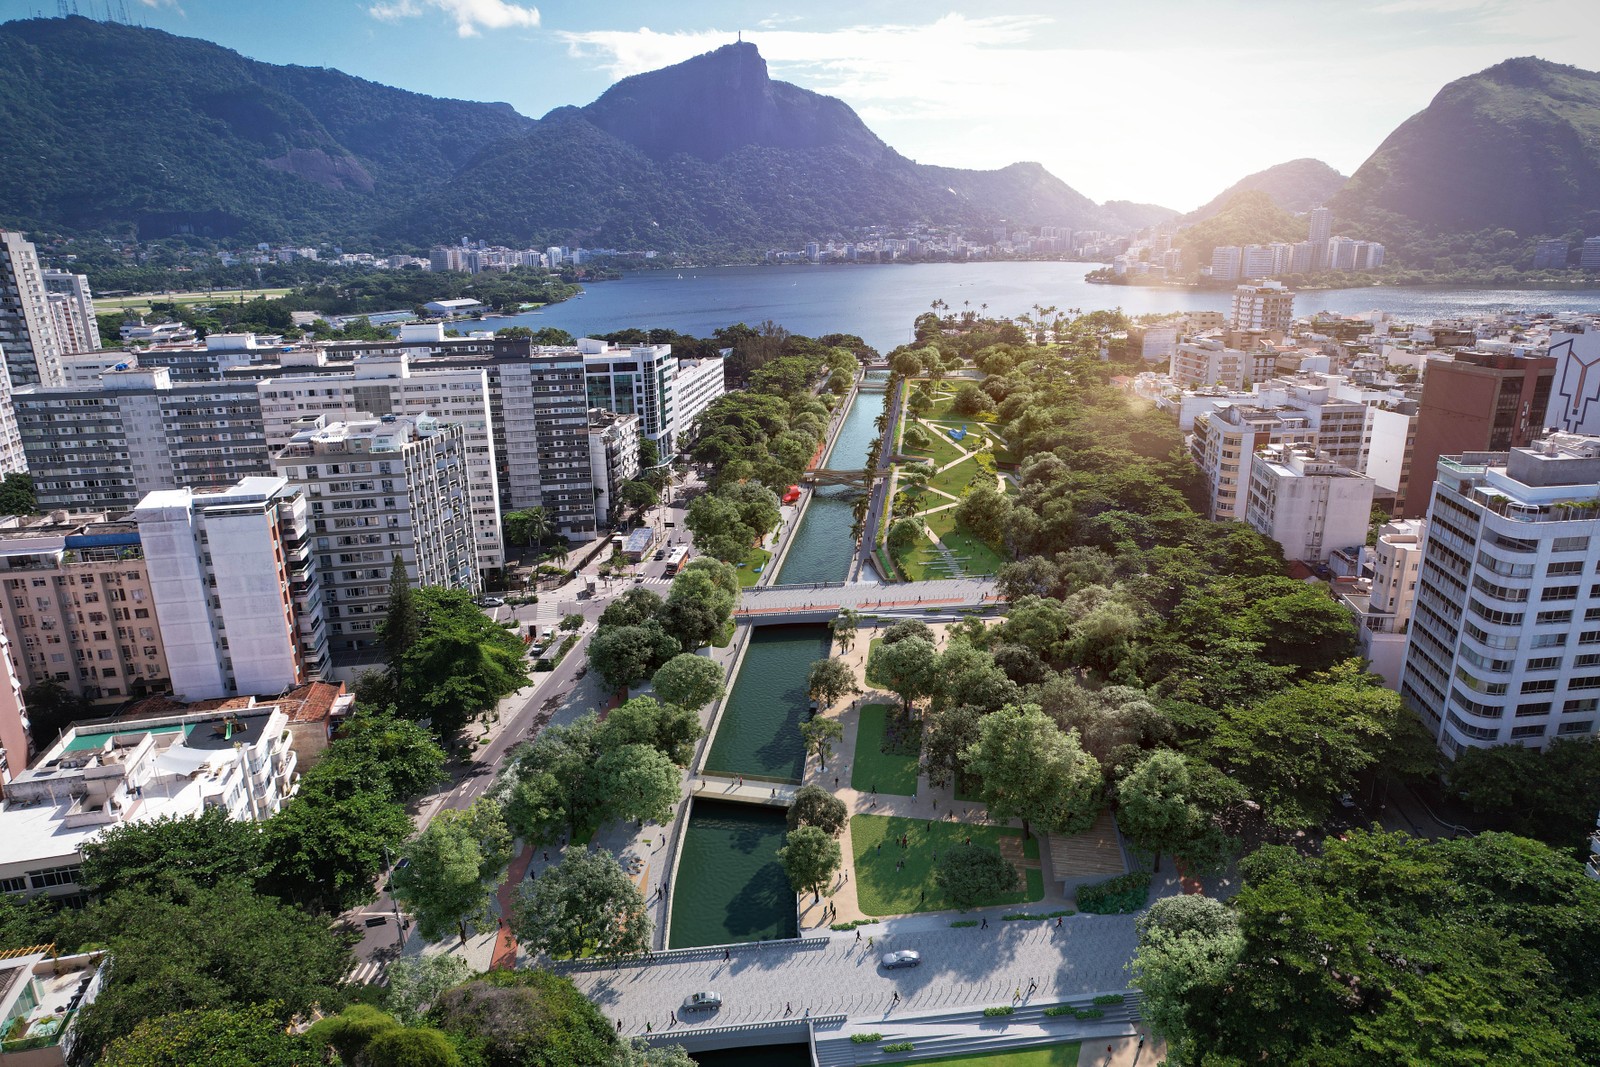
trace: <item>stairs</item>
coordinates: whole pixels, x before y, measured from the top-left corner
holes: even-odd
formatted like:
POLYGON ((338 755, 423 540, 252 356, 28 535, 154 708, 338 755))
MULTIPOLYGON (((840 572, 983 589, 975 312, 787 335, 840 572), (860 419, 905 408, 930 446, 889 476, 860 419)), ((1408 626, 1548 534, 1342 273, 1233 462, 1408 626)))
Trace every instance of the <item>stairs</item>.
MULTIPOLYGON (((1136 990, 1127 990, 1124 1003, 1100 1006, 1105 1015, 1099 1019, 1079 1020, 1072 1016, 1045 1016, 1046 1004, 1018 1008, 1014 1015, 988 1018, 980 1010, 944 1013, 901 1019, 891 1017, 881 1022, 856 1021, 826 1039, 819 1034, 815 1048, 817 1067, 855 1067, 886 1062, 983 1053, 1127 1034, 1138 1019, 1140 995, 1136 990), (885 1055, 880 1049, 885 1044, 910 1041, 915 1051, 885 1055), (857 1044, 849 1040, 851 1033, 876 1032, 883 1036, 877 1042, 857 1044)), ((1092 997, 1074 997, 1069 1001, 1075 1006, 1087 1006, 1092 997)))

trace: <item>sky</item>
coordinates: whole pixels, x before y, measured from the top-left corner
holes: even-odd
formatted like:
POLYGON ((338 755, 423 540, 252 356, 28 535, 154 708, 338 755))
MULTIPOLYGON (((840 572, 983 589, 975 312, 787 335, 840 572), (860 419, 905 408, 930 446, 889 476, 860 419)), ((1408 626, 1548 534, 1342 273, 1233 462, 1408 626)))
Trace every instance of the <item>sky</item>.
MULTIPOLYGON (((773 77, 842 99, 887 143, 919 163, 987 169, 1033 160, 1094 201, 1121 199, 1191 210, 1246 174, 1295 158, 1311 156, 1351 174, 1395 126, 1422 108, 1445 83, 1513 56, 1531 55, 1593 69, 1600 67, 1600 23, 1593 0, 991 0, 964 5, 880 0, 810 0, 785 6, 727 0, 566 0, 540 4, 519 0, 63 0, 67 9, 96 18, 111 14, 179 35, 204 38, 266 62, 322 66, 430 95, 509 103, 534 118, 561 105, 588 103, 621 77, 671 64, 742 37, 760 47, 773 77)), ((0 19, 56 14, 61 0, 0 0, 0 19)))

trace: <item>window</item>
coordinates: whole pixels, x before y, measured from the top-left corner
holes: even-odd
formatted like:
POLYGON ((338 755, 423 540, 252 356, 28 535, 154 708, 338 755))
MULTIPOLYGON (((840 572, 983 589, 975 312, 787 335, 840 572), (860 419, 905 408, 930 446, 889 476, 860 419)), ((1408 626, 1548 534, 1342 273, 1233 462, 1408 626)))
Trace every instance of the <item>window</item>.
POLYGON ((1569 576, 1582 573, 1583 567, 1583 561, 1570 561, 1552 562, 1546 568, 1545 573, 1547 577, 1569 576))
POLYGON ((1525 588, 1506 587, 1490 582, 1481 575, 1474 577, 1473 584, 1474 588, 1497 600, 1514 603, 1521 603, 1527 600, 1529 591, 1525 588))
POLYGON ((1542 657, 1529 660, 1526 666, 1529 671, 1541 671, 1558 669, 1562 663, 1560 656, 1542 657))
POLYGON ((1540 601, 1545 602, 1572 600, 1577 598, 1579 587, 1575 585, 1547 586, 1541 593, 1540 601))
POLYGON ((1591 732, 1593 727, 1593 720, 1584 720, 1561 723, 1558 729, 1558 735, 1570 735, 1587 734, 1591 732))
POLYGON ((0 878, 0 892, 7 893, 15 893, 24 891, 28 888, 27 877, 12 877, 10 878, 0 878))
POLYGON ((1565 700, 1562 711, 1563 714, 1591 712, 1600 710, 1600 698, 1581 698, 1565 700))
POLYGON ((1552 543, 1552 552, 1577 552, 1586 551, 1589 546, 1589 538, 1585 536, 1556 537, 1552 543))
POLYGON ((1547 715, 1552 709, 1552 702, 1541 702, 1539 703, 1527 703, 1518 705, 1516 712, 1516 717, 1531 717, 1547 715))
POLYGON ((1521 684, 1520 692, 1524 694, 1547 693, 1554 692, 1558 682, 1554 679, 1540 679, 1527 681, 1521 684))
POLYGON ((1600 689, 1600 675, 1594 676, 1577 676, 1569 679, 1567 687, 1569 691, 1575 691, 1593 689, 1600 689))
POLYGON ((1536 614, 1536 624, 1566 624, 1572 622, 1572 611, 1568 609, 1563 610, 1543 611, 1536 614))
POLYGON ((1531 726, 1514 727, 1511 732, 1512 739, 1525 739, 1545 736, 1545 726, 1541 725, 1531 726))
POLYGON ((1567 634, 1563 633, 1536 634, 1529 645, 1533 648, 1542 648, 1561 647, 1565 646, 1567 634))
POLYGON ((29 876, 33 889, 41 889, 70 884, 77 882, 80 875, 80 866, 72 865, 32 872, 29 876))

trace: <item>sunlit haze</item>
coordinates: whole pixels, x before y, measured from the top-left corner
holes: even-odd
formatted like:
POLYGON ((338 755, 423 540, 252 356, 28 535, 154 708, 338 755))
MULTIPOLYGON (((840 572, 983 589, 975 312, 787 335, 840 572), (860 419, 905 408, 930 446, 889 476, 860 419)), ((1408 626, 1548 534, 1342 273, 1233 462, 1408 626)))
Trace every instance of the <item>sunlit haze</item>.
MULTIPOLYGON (((263 61, 333 67, 372 80, 438 96, 504 101, 535 118, 556 106, 587 103, 618 78, 679 61, 743 36, 761 49, 775 77, 845 100, 890 145, 918 162, 984 169, 1032 159, 1093 200, 1128 199, 1190 210, 1247 173, 1294 158, 1312 156, 1350 174, 1397 124, 1423 107, 1444 83, 1513 56, 1530 55, 1592 68, 1600 51, 1600 22, 1588 0, 1399 0, 1328 3, 1280 2, 996 3, 960 10, 870 1, 799 4, 790 12, 721 0, 683 4, 565 2, 538 7, 501 0, 125 0, 133 20, 174 33, 208 39, 263 61)), ((58 13, 42 0, 0 0, 3 18, 58 13)), ((69 0, 83 14, 102 15, 107 0, 69 0)))

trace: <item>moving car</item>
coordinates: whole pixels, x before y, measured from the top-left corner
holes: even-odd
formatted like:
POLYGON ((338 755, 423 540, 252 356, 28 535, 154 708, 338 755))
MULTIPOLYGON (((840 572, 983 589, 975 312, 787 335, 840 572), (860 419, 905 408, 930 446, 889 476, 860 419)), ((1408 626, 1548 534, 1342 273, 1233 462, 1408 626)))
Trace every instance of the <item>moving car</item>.
POLYGON ((681 1009, 685 1013, 702 1010, 711 1011, 721 1008, 722 998, 720 994, 710 991, 693 993, 684 999, 681 1009))
POLYGON ((496 607, 503 606, 505 602, 502 598, 491 596, 481 596, 474 602, 481 607, 496 607))
POLYGON ((882 966, 886 969, 892 969, 918 966, 921 961, 920 953, 913 950, 899 950, 883 954, 881 961, 882 966))

